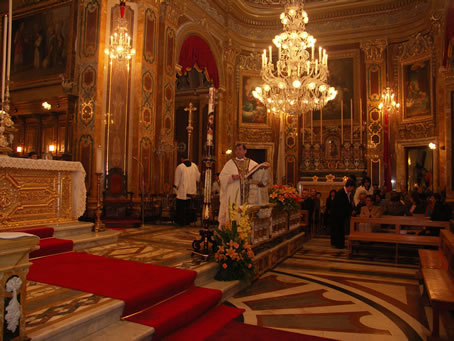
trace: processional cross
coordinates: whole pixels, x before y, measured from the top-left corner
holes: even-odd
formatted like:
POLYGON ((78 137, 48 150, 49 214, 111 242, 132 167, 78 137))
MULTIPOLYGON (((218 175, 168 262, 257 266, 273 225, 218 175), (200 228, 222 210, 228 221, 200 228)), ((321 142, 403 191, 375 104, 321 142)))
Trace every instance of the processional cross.
POLYGON ((193 106, 192 102, 190 102, 188 107, 184 108, 184 110, 189 112, 188 117, 188 125, 186 128, 186 129, 188 133, 188 142, 187 144, 188 154, 187 156, 190 161, 191 159, 191 150, 190 145, 191 147, 191 142, 192 132, 194 128, 192 125, 192 112, 197 110, 197 108, 193 106))

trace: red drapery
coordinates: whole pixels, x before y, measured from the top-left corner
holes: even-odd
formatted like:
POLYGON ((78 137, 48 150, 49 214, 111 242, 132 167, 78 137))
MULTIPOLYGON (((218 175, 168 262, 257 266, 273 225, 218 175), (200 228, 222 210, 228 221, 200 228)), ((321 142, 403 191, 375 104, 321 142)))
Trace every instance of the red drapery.
POLYGON ((189 71, 194 67, 199 71, 204 72, 207 79, 213 83, 217 89, 219 86, 219 79, 217 67, 213 53, 206 42, 201 38, 197 36, 189 36, 183 43, 179 57, 179 63, 182 67, 182 73, 189 71))

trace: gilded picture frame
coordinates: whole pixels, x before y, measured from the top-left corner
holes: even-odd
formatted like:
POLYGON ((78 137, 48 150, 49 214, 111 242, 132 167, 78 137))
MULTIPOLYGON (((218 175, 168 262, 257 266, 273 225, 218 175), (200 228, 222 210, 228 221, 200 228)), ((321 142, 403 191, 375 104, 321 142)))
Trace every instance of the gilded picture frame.
POLYGON ((73 46, 74 32, 73 26, 75 18, 75 14, 73 1, 54 1, 37 7, 30 8, 26 7, 14 12, 12 27, 12 43, 11 72, 12 90, 60 83, 62 75, 66 74, 67 69, 71 67, 72 59, 71 47, 73 46))
POLYGON ((432 69, 432 58, 429 56, 425 56, 420 58, 412 60, 402 61, 400 67, 400 85, 401 83, 400 99, 402 118, 402 122, 410 122, 431 119, 433 116, 433 92, 432 69))
MULTIPOLYGON (((329 52, 328 64, 329 74, 327 82, 330 86, 334 87, 337 91, 336 98, 327 103, 322 112, 322 116, 323 122, 330 123, 328 122, 338 123, 341 119, 342 101, 343 103, 343 114, 344 124, 350 124, 351 114, 351 102, 353 105, 353 119, 355 123, 359 120, 360 105, 359 101, 360 97, 360 50, 354 49, 341 51, 329 52)), ((313 121, 315 126, 319 126, 321 115, 319 111, 314 111, 313 121)))
POLYGON ((264 104, 257 99, 253 97, 252 92, 257 86, 263 86, 263 81, 258 72, 246 71, 240 72, 239 112, 239 118, 240 126, 257 127, 269 127, 271 114, 268 113, 264 104))

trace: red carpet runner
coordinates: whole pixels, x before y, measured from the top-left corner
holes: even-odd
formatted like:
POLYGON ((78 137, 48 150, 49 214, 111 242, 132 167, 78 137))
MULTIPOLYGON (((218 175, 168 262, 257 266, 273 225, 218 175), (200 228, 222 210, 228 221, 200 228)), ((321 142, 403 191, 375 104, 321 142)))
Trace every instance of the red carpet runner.
POLYGON ((97 256, 84 253, 69 252, 64 254, 51 256, 34 260, 32 262, 27 279, 34 281, 41 282, 96 294, 125 301, 125 308, 122 315, 128 315, 134 313, 170 297, 190 287, 196 276, 197 272, 154 265, 97 256))
POLYGON ((73 247, 73 240, 68 240, 56 238, 53 237, 54 229, 50 227, 38 227, 36 228, 25 229, 17 230, 13 230, 16 232, 22 232, 32 234, 40 237, 39 249, 30 253, 30 258, 34 258, 46 256, 65 252, 72 251, 73 247))
POLYGON ((26 279, 92 293, 124 301, 125 305, 123 313, 126 320, 155 327, 154 339, 203 341, 201 340, 290 340, 317 341, 326 339, 292 333, 239 323, 232 321, 242 314, 245 310, 218 304, 222 296, 222 291, 192 286, 197 273, 192 271, 97 256, 84 253, 71 252, 58 255, 54 255, 33 260, 26 279))

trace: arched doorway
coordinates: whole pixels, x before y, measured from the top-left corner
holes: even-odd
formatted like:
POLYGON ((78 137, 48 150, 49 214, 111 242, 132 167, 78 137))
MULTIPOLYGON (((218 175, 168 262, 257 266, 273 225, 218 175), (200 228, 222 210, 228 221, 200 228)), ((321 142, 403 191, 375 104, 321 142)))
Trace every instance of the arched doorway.
POLYGON ((184 40, 180 53, 179 62, 182 72, 177 75, 175 98, 175 142, 178 146, 177 155, 177 164, 182 156, 187 156, 189 151, 193 162, 199 165, 205 154, 206 144, 206 132, 208 111, 209 91, 209 87, 218 87, 219 82, 218 77, 218 71, 214 56, 205 40, 197 36, 191 35, 184 40), (191 102, 197 109, 192 115, 192 136, 190 145, 188 145, 188 111, 185 110, 191 102))

